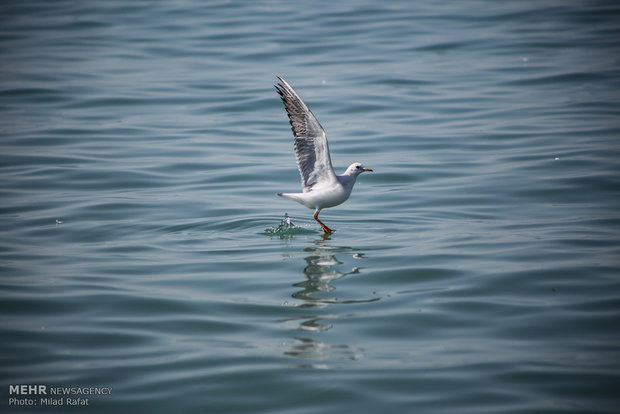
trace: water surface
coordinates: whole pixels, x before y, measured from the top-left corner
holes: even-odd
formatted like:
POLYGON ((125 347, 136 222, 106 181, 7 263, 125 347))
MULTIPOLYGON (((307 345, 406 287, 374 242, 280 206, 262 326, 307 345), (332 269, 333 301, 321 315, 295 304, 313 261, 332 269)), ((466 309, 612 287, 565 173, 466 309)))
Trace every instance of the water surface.
POLYGON ((9 384, 114 388, 111 396, 93 396, 84 412, 342 413, 346 412, 519 413, 617 413, 620 359, 619 172, 620 7, 614 2, 404 2, 188 2, 11 2, 0 5, 0 188, 1 402, 5 412, 66 412, 68 407, 8 407, 9 384), (337 172, 358 160, 376 171, 361 176, 348 203, 320 214, 337 233, 324 238, 309 209, 274 196, 276 192, 300 189, 287 118, 274 88, 275 74, 285 77, 298 91, 326 129, 337 172), (277 227, 287 212, 297 229, 280 236, 265 230, 277 227))

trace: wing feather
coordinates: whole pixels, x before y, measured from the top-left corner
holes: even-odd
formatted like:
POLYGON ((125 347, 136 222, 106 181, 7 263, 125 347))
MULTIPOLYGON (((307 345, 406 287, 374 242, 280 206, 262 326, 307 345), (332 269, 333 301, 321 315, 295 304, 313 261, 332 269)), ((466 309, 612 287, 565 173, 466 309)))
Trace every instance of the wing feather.
POLYGON ((314 186, 338 181, 332 165, 325 131, 315 117, 292 87, 282 77, 277 77, 280 83, 274 86, 281 97, 288 115, 292 130, 295 138, 294 143, 298 167, 301 175, 303 192, 310 192, 314 186))

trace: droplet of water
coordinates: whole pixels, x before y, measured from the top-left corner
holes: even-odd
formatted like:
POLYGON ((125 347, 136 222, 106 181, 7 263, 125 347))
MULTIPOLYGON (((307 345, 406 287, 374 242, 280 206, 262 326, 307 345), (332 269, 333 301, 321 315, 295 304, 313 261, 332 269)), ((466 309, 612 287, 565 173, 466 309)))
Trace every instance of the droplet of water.
POLYGON ((265 229, 265 233, 269 235, 290 236, 296 234, 309 233, 313 233, 313 231, 306 230, 301 227, 296 226, 292 221, 287 212, 284 217, 281 221, 278 226, 270 228, 265 229))
POLYGON ((273 228, 269 228, 265 231, 270 234, 285 234, 287 231, 296 227, 292 222, 287 212, 285 215, 278 226, 273 228))

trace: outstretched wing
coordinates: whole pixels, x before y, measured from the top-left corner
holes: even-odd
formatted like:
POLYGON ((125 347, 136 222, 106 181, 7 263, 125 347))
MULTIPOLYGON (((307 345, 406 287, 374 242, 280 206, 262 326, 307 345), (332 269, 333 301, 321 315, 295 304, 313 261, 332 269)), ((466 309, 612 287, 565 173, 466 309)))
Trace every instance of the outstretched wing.
POLYGON ((294 90, 285 80, 278 76, 279 84, 275 85, 277 91, 281 97, 288 115, 295 139, 294 144, 298 166, 301 176, 303 193, 311 191, 313 186, 337 181, 332 165, 325 131, 314 116, 294 90))

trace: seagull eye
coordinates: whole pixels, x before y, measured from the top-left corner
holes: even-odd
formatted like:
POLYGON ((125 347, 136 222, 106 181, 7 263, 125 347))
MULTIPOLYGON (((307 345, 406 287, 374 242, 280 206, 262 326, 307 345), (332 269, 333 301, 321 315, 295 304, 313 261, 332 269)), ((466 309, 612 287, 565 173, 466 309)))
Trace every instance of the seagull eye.
POLYGON ((360 166, 356 166, 356 169, 360 169, 360 166))

